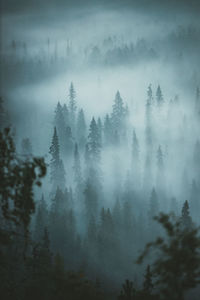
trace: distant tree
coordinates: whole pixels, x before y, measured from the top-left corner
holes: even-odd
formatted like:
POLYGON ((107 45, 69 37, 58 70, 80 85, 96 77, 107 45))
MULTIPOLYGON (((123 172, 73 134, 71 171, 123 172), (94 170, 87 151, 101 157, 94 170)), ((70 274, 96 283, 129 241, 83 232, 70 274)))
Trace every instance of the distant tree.
POLYGON ((74 146, 74 139, 72 135, 72 132, 71 127, 67 126, 65 129, 65 138, 64 142, 65 152, 68 156, 72 155, 74 146))
POLYGON ((62 113, 64 120, 66 126, 69 126, 70 125, 69 114, 69 110, 66 104, 64 104, 62 108, 62 113))
POLYGON ((85 117, 83 109, 81 109, 78 114, 77 121, 76 131, 76 135, 78 143, 80 149, 84 149, 85 146, 87 141, 87 136, 86 138, 87 132, 87 128, 86 124, 85 117))
POLYGON ((51 214, 53 211, 53 213, 58 215, 60 214, 64 211, 65 211, 68 206, 68 200, 69 202, 68 198, 65 198, 66 194, 64 194, 62 190, 58 187, 57 187, 55 195, 52 199, 51 204, 51 214))
POLYGON ((185 230, 186 229, 187 229, 191 227, 192 225, 192 221, 189 210, 189 205, 187 200, 186 200, 183 205, 181 215, 181 223, 185 230))
POLYGON ((68 104, 69 112, 70 126, 72 130, 72 134, 75 135, 75 131, 76 117, 76 113, 77 107, 76 102, 75 98, 76 100, 76 94, 73 83, 71 82, 69 90, 69 106, 68 104))
POLYGON ((97 165, 100 161, 100 151, 101 147, 100 142, 100 136, 97 124, 93 116, 91 123, 90 123, 88 139, 88 147, 90 158, 91 163, 97 165))
POLYGON ((74 158, 73 171, 74 175, 75 191, 78 204, 79 202, 79 207, 81 207, 82 203, 81 199, 83 194, 83 181, 81 169, 81 165, 79 153, 78 146, 76 142, 74 152, 74 158))
POLYGON ((64 154, 65 153, 64 150, 65 134, 65 130, 66 126, 65 119, 63 113, 63 108, 60 103, 61 102, 58 102, 56 107, 55 114, 54 124, 57 130, 58 137, 60 142, 61 150, 64 154))
POLYGON ((57 188, 58 187, 60 187, 62 189, 64 189, 65 183, 65 172, 63 163, 61 159, 60 158, 60 149, 58 137, 56 128, 55 126, 52 141, 49 152, 51 154, 50 169, 50 177, 52 184, 52 191, 55 192, 57 188))
POLYGON ((156 96, 157 106, 160 107, 163 105, 164 101, 163 95, 161 89, 159 84, 156 92, 156 96))
POLYGON ((111 116, 111 120, 113 131, 114 132, 118 132, 119 136, 119 139, 123 134, 124 136, 124 131, 126 130, 125 125, 125 120, 126 112, 123 101, 119 92, 118 90, 117 92, 114 101, 113 108, 111 116))
POLYGON ((102 137, 103 127, 102 122, 100 116, 97 121, 97 125, 99 133, 99 143, 102 148, 102 137))
POLYGON ((153 102, 153 94, 151 84, 148 86, 147 95, 147 101, 146 105, 152 106, 153 102))
POLYGON ((147 151, 149 152, 149 156, 151 154, 153 139, 152 119, 152 115, 153 101, 153 97, 151 85, 149 85, 147 92, 147 97, 145 109, 145 116, 146 122, 145 135, 147 151))
POLYGON ((85 203, 85 209, 87 218, 89 221, 91 216, 92 216, 96 217, 98 212, 98 194, 94 186, 91 182, 89 178, 86 183, 85 190, 84 189, 85 203))
POLYGON ((112 144, 113 139, 112 130, 112 126, 110 118, 108 114, 107 113, 104 121, 103 131, 104 133, 104 141, 106 146, 108 146, 112 144))
POLYGON ((136 290, 132 281, 126 280, 124 284, 122 285, 122 289, 118 298, 118 300, 135 300, 136 298, 136 290))
POLYGON ((100 263, 105 264, 108 258, 109 264, 114 266, 116 262, 113 256, 113 249, 116 249, 117 252, 116 236, 115 229, 112 216, 110 210, 111 209, 106 209, 102 208, 100 214, 100 222, 98 234, 98 256, 100 260, 100 263))
POLYGON ((133 130, 132 142, 131 165, 131 171, 133 178, 133 183, 137 189, 140 185, 140 168, 139 151, 139 145, 138 138, 137 138, 135 130, 133 130))

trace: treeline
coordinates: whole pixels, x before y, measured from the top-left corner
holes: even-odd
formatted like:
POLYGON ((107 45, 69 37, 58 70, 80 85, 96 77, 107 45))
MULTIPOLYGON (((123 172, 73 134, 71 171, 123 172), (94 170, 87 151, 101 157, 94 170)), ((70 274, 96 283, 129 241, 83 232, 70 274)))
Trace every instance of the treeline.
MULTIPOLYGON (((143 108, 144 124, 142 130, 136 126, 133 130, 130 122, 131 112, 118 91, 115 97, 111 113, 106 114, 104 118, 93 117, 89 123, 83 109, 78 108, 75 87, 71 84, 69 90, 69 103, 57 104, 53 120, 52 139, 49 143, 48 189, 38 201, 38 190, 33 186, 40 186, 46 171, 46 167, 42 159, 34 157, 30 138, 23 138, 17 156, 11 133, 7 128, 0 136, 1 162, 1 262, 2 294, 9 299, 32 299, 36 297, 43 299, 97 299, 116 298, 124 278, 130 278, 123 286, 119 299, 158 299, 162 296, 172 299, 182 300, 186 291, 197 286, 199 262, 199 245, 198 232, 191 219, 199 225, 200 143, 194 126, 199 126, 200 96, 198 87, 191 110, 186 114, 181 111, 181 100, 177 97, 170 101, 166 100, 159 85, 154 95, 152 86, 148 86, 146 102, 143 108), (156 247, 161 253, 160 260, 154 255, 149 258, 144 279, 144 269, 134 264, 145 244, 156 238, 156 243, 150 243, 148 247, 156 247), (161 211, 172 212, 172 221, 164 214, 157 218, 164 227, 167 233, 152 219, 161 211), (174 132, 170 131, 175 121, 181 126, 174 132), (182 251, 186 260, 180 259, 182 251), (171 274, 176 274, 178 282, 171 274), (33 190, 37 193, 34 199, 33 190), (190 120, 189 127, 186 120, 190 120), (189 139, 191 144, 187 147, 189 139), (176 174, 172 174, 175 168, 176 174)), ((0 101, 1 128, 9 125, 6 111, 0 101)))

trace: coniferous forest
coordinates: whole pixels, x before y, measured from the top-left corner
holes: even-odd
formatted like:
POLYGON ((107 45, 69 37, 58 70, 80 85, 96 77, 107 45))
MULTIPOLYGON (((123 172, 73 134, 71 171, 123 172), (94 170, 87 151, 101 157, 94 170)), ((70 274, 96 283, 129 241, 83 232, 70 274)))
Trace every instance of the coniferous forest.
POLYGON ((200 69, 200 25, 199 21, 200 7, 198 1, 159 1, 155 0, 129 1, 63 1, 20 1, 16 4, 10 0, 2 3, 1 22, 1 41, 0 142, 0 299, 5 300, 113 300, 196 300, 200 298, 200 69))

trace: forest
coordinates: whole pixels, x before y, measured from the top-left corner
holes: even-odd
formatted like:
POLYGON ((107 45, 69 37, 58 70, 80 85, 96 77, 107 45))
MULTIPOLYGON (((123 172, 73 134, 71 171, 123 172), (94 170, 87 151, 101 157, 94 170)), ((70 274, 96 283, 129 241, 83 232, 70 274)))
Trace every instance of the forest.
POLYGON ((61 11, 57 8, 57 16, 52 17, 55 10, 44 12, 41 5, 41 13, 46 21, 35 22, 38 16, 34 6, 20 8, 21 2, 14 12, 7 2, 3 16, 1 58, 0 137, 0 294, 3 300, 23 300, 27 299, 50 300, 104 300, 198 300, 200 295, 200 97, 199 51, 200 47, 200 28, 195 11, 185 12, 185 4, 180 7, 166 6, 163 19, 156 0, 151 2, 156 11, 147 13, 144 3, 133 6, 127 1, 134 13, 124 10, 124 15, 119 14, 120 1, 116 6, 99 6, 95 3, 92 9, 88 0, 88 8, 79 5, 79 9, 69 1, 69 11, 63 16, 64 2, 60 1, 61 11), (169 16, 171 12, 180 16, 173 22, 169 16), (100 29, 93 20, 106 22, 100 29), (145 24, 146 18, 152 19, 148 29, 145 24), (21 27, 21 22, 26 23, 27 29, 21 27), (106 31, 107 23, 111 27, 106 31), (12 22, 16 25, 13 31, 12 22))

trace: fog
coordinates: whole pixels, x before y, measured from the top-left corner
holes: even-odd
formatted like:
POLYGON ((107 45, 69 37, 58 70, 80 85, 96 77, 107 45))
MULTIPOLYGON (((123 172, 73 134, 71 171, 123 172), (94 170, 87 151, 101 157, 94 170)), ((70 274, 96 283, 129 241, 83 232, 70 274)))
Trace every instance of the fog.
POLYGON ((200 93, 198 88, 200 84, 200 29, 199 16, 200 8, 197 1, 169 1, 162 4, 157 1, 110 1, 101 3, 88 1, 83 5, 81 1, 74 2, 66 1, 44 1, 44 3, 19 1, 18 5, 7 1, 3 3, 1 39, 1 95, 9 117, 5 123, 12 124, 17 151, 21 155, 33 155, 45 157, 47 165, 47 173, 41 189, 35 191, 36 210, 32 217, 31 230, 32 239, 40 243, 44 227, 48 229, 52 253, 62 255, 66 269, 82 270, 88 278, 97 278, 113 297, 118 291, 121 283, 128 277, 140 286, 144 269, 134 265, 133 262, 144 245, 162 232, 151 218, 160 212, 173 212, 174 216, 180 217, 183 204, 188 199, 192 220, 199 226, 200 202, 200 146, 199 142, 200 108, 200 93), (58 139, 59 147, 59 163, 55 166, 53 153, 50 147, 55 145, 56 135, 58 139), (56 222, 53 226, 52 212, 57 204, 56 222), (80 109, 83 109, 85 122, 80 115, 80 109), (21 142, 28 138, 28 146, 21 142))

